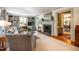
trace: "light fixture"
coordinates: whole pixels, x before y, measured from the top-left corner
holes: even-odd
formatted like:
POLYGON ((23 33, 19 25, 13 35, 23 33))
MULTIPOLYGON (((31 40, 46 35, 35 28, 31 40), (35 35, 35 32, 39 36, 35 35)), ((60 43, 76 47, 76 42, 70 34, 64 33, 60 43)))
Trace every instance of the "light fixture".
POLYGON ((41 23, 39 26, 40 27, 42 27, 41 23))
POLYGON ((7 22, 9 23, 6 25, 10 26, 11 24, 11 22, 7 22))
POLYGON ((6 26, 6 21, 4 20, 0 20, 0 26, 2 27, 6 26))
POLYGON ((5 26, 10 26, 11 24, 11 22, 5 21, 5 26))

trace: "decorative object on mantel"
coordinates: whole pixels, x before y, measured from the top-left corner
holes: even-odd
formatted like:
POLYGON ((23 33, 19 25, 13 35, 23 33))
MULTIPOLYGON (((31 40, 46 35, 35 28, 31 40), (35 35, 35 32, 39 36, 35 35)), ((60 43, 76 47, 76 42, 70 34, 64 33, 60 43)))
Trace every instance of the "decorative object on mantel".
POLYGON ((32 19, 35 19, 33 16, 32 19))
POLYGON ((43 17, 42 20, 43 21, 44 21, 43 17))
POLYGON ((45 18, 43 19, 42 17, 42 21, 54 21, 54 17, 52 16, 51 15, 51 19, 47 18, 45 18))
POLYGON ((45 18, 43 19, 42 17, 42 21, 51 21, 51 19, 47 18, 45 18))

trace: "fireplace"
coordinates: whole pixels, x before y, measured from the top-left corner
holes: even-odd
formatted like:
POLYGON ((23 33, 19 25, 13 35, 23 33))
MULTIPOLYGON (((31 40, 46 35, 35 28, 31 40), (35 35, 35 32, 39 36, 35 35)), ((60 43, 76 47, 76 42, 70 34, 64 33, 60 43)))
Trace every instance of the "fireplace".
POLYGON ((51 35, 51 25, 47 24, 44 24, 43 27, 44 33, 48 35, 51 35))

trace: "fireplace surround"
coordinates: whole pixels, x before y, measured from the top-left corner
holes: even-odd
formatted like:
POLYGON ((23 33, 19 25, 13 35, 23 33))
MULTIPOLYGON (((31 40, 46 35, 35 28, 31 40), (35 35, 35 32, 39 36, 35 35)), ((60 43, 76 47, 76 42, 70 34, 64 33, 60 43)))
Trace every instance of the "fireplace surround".
POLYGON ((51 35, 51 24, 44 24, 43 27, 44 33, 48 35, 51 35))

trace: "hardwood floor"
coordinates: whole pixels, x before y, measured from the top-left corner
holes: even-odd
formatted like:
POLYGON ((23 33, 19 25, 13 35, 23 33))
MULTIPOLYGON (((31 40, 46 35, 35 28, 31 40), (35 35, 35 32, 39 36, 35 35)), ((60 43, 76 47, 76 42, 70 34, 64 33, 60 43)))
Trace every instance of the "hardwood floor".
POLYGON ((56 36, 52 36, 53 38, 57 38, 56 39, 64 42, 72 45, 75 45, 75 42, 72 41, 70 37, 71 37, 69 33, 63 33, 63 35, 56 36))

